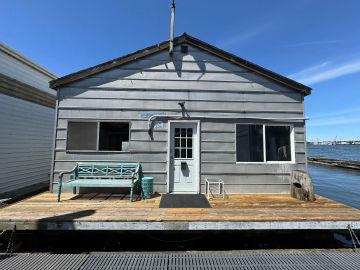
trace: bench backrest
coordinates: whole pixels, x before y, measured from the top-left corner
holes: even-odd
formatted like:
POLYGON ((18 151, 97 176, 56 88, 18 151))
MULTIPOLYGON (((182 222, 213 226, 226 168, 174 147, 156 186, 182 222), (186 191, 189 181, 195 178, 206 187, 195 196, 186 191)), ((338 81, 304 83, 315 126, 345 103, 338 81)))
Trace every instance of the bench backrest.
MULTIPOLYGON (((77 162, 77 168, 75 172, 73 177, 76 179, 89 179, 93 178, 114 179, 127 179, 131 178, 134 173, 139 171, 140 163, 110 163, 106 162, 106 163, 99 162, 95 163, 87 162, 77 162)), ((134 176, 137 178, 138 174, 134 176)))

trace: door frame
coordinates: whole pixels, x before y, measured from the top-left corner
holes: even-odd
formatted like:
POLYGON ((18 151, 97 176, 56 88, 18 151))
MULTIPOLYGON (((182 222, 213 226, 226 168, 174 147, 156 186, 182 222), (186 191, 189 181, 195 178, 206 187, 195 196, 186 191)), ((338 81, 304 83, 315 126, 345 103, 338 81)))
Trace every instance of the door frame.
POLYGON ((170 173, 171 165, 170 161, 171 153, 171 128, 173 124, 180 123, 189 123, 196 124, 197 136, 197 151, 194 151, 194 160, 195 170, 194 174, 196 177, 195 181, 197 181, 196 189, 196 193, 199 194, 200 192, 200 185, 201 183, 200 178, 201 150, 201 121, 199 120, 169 120, 168 123, 168 129, 167 150, 167 193, 170 193, 170 173))

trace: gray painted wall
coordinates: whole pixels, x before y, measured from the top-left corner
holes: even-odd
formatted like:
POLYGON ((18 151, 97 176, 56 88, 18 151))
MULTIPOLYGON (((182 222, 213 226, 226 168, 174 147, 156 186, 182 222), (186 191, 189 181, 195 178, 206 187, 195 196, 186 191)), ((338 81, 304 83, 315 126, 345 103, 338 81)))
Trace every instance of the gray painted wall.
MULTIPOLYGON (((151 141, 147 132, 147 118, 142 118, 141 113, 151 111, 181 115, 181 111, 177 103, 185 99, 187 110, 191 117, 208 116, 220 116, 233 117, 237 119, 253 117, 283 119, 304 117, 303 94, 278 83, 235 65, 192 46, 189 46, 189 53, 185 55, 180 53, 180 47, 175 47, 173 60, 165 51, 73 83, 59 90, 59 100, 54 169, 54 179, 56 183, 58 173, 72 168, 76 161, 140 161, 145 174, 155 176, 155 189, 160 192, 166 192, 167 151, 167 123, 154 130, 154 140, 151 141), (80 119, 85 120, 111 120, 131 122, 131 135, 128 150, 120 153, 82 152, 66 152, 67 121, 80 119)), ((203 120, 201 124, 201 174, 202 192, 205 177, 219 177, 225 181, 227 193, 289 193, 289 173, 294 169, 306 169, 304 121, 286 121, 295 127, 295 146, 296 164, 235 164, 235 123, 247 122, 271 123, 264 120, 253 121, 228 119, 229 120, 203 120)))

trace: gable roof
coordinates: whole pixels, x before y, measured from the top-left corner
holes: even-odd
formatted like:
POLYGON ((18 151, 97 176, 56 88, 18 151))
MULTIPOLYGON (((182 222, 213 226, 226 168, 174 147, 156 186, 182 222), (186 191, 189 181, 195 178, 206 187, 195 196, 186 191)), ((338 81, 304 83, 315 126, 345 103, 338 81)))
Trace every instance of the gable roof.
MULTIPOLYGON (((218 48, 185 33, 174 39, 174 46, 187 43, 226 60, 234 64, 238 65, 261 75, 269 78, 301 92, 308 96, 311 92, 311 88, 293 80, 262 67, 244 59, 218 48)), ((168 40, 146 48, 124 56, 100 64, 65 76, 54 80, 50 81, 50 88, 54 89, 90 76, 122 65, 142 58, 161 51, 169 49, 169 42, 168 40)))

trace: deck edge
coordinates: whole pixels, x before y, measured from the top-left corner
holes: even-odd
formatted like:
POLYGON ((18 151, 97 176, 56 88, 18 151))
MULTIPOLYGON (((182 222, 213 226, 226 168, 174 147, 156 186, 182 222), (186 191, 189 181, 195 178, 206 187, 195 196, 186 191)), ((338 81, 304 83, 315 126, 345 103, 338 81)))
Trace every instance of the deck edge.
POLYGON ((75 230, 98 230, 121 231, 196 231, 207 230, 211 231, 234 230, 244 231, 249 230, 346 230, 348 225, 357 230, 360 229, 360 221, 285 221, 239 222, 235 221, 223 222, 136 222, 110 221, 106 222, 88 221, 65 221, 61 222, 47 221, 34 222, 12 221, 6 222, 2 221, 0 224, 0 229, 5 230, 12 230, 16 225, 16 230, 58 230, 62 231, 75 230))

